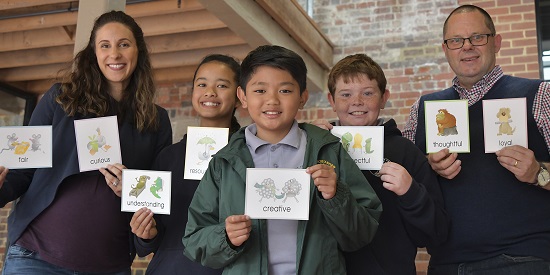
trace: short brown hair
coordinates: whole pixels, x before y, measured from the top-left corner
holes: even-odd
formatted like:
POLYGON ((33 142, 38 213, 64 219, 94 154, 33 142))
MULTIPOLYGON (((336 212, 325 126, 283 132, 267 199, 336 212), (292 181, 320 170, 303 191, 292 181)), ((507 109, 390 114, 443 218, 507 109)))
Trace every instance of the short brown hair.
POLYGON ((359 77, 361 75, 365 75, 371 80, 376 80, 379 88, 382 94, 385 92, 387 81, 383 71, 379 64, 377 63, 371 58, 364 54, 355 54, 353 55, 349 55, 342 59, 334 66, 329 74, 328 81, 328 89, 332 96, 335 96, 336 83, 339 78, 342 77, 345 83, 349 83, 351 79, 359 77))
POLYGON ((488 12, 483 9, 483 8, 473 5, 462 5, 452 11, 447 18, 444 23, 443 30, 443 39, 445 39, 445 36, 447 31, 448 25, 448 21, 449 19, 452 15, 460 13, 479 12, 484 16, 485 20, 485 24, 489 29, 491 33, 492 34, 496 34, 496 30, 492 19, 488 12))

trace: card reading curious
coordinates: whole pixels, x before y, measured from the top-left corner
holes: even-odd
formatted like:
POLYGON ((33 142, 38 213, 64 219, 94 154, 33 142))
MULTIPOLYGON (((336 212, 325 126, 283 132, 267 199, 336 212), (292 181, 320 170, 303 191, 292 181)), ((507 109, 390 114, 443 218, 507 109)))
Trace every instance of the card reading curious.
POLYGON ((80 172, 95 170, 107 166, 107 164, 122 163, 117 118, 116 116, 105 117, 77 120, 74 121, 75 133, 80 172))

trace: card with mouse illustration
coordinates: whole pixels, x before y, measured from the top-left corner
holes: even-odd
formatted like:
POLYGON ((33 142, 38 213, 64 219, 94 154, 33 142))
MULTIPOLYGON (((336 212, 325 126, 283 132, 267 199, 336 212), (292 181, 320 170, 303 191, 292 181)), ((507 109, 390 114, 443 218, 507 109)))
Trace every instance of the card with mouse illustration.
POLYGON ((76 120, 74 121, 75 133, 78 157, 80 172, 96 170, 100 168, 105 167, 109 164, 122 163, 117 117, 109 116, 105 117, 76 120))
POLYGON ((189 126, 187 132, 186 151, 184 173, 184 179, 201 180, 208 167, 209 162, 213 154, 217 153, 222 148, 228 143, 229 128, 203 127, 197 127, 189 126))
POLYGON ((0 165, 12 169, 39 168, 48 168, 52 167, 52 126, 8 126, 4 127, 0 127, 0 165))

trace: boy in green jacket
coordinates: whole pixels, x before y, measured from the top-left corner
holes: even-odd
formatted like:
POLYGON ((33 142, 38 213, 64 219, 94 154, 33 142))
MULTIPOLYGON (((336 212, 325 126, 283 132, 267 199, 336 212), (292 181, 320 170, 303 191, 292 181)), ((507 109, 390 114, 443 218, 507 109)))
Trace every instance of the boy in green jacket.
POLYGON ((242 71, 238 95, 243 107, 247 108, 254 123, 240 130, 232 136, 227 146, 214 155, 189 207, 189 216, 183 241, 187 257, 213 268, 224 268, 224 274, 346 274, 342 251, 357 250, 370 242, 376 231, 381 210, 381 204, 373 189, 336 138, 327 131, 308 124, 298 124, 294 117, 307 101, 306 79, 307 69, 301 57, 288 49, 278 46, 261 46, 248 54, 241 64, 242 71), (308 221, 251 219, 243 214, 245 205, 246 168, 306 168, 306 172, 311 175, 310 214, 308 221))

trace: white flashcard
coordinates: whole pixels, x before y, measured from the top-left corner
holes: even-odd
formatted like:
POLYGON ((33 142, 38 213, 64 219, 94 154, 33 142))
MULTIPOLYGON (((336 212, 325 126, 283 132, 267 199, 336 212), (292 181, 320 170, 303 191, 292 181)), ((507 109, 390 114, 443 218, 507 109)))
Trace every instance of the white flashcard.
POLYGON ((35 168, 48 168, 52 167, 52 126, 11 126, 7 127, 0 127, 0 165, 12 169, 35 168))
POLYGON ((520 145, 524 147, 528 147, 527 112, 526 98, 512 98, 508 99, 482 100, 483 108, 484 142, 485 146, 485 153, 492 153, 497 151, 504 147, 514 145, 520 145))
POLYGON ((466 153, 470 152, 470 148, 468 106, 467 100, 441 100, 437 101, 425 101, 425 108, 426 142, 426 149, 427 153, 434 153, 446 148, 451 152, 466 153))
POLYGON ((74 121, 75 133, 80 172, 95 170, 105 167, 109 164, 122 163, 121 152, 117 120, 116 116, 105 117, 77 120, 74 121))
POLYGON ((274 219, 297 220, 309 220, 310 185, 311 176, 305 172, 305 169, 254 168, 247 168, 246 175, 245 214, 254 219, 274 219))
POLYGON ((138 170, 128 169, 122 169, 122 180, 121 211, 128 212, 135 212, 141 208, 146 207, 156 214, 170 214, 171 204, 171 171, 138 170))
POLYGON ((228 143, 229 129, 227 128, 203 127, 197 127, 189 126, 187 132, 186 154, 185 158, 184 179, 201 180, 207 169, 212 155, 216 153, 228 143))
POLYGON ((334 126, 331 132, 335 136, 339 137, 344 148, 349 154, 361 170, 380 170, 383 163, 384 149, 384 126, 334 126))

